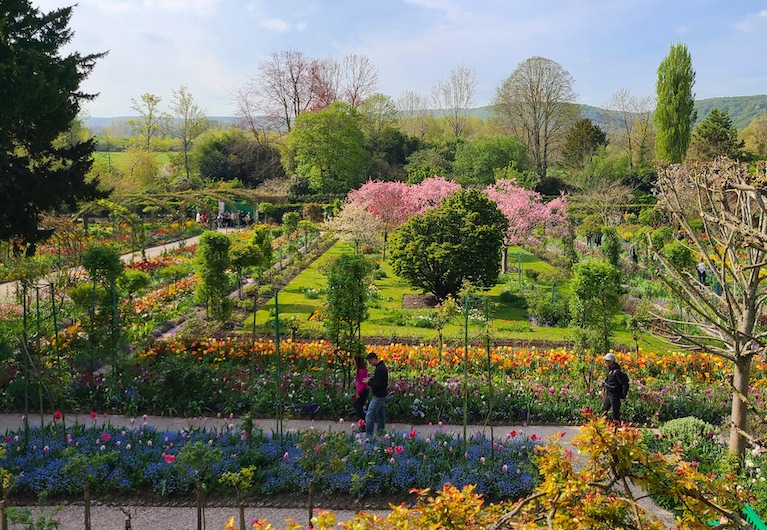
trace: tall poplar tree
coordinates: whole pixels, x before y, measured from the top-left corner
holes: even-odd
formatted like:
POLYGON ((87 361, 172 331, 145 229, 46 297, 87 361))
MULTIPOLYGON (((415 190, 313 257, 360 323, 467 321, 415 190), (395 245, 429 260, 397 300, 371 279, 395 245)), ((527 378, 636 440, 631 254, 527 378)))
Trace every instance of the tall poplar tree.
POLYGON ((689 51, 684 43, 671 44, 669 53, 659 65, 656 87, 657 105, 654 115, 654 122, 656 130, 655 152, 657 160, 672 163, 682 163, 690 143, 693 126, 697 116, 694 106, 695 97, 693 91, 695 76, 689 51))
POLYGON ((75 208, 77 201, 93 198, 97 195, 97 182, 85 183, 85 176, 91 168, 94 141, 55 142, 60 135, 67 132, 80 111, 81 103, 96 96, 81 93, 80 85, 104 53, 85 55, 75 52, 63 56, 61 49, 71 41, 73 34, 68 26, 72 13, 71 7, 43 13, 27 0, 0 1, 0 203, 0 240, 14 240, 16 251, 34 254, 38 242, 48 237, 51 233, 38 227, 42 212, 67 205, 75 208))

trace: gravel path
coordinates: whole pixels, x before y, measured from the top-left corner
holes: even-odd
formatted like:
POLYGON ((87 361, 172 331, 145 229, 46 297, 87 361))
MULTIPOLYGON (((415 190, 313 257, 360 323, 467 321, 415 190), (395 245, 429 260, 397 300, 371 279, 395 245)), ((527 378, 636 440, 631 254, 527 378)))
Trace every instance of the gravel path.
MULTIPOLYGON (((131 517, 131 530, 197 530, 196 507, 144 507, 128 506, 123 508, 131 517)), ((309 519, 307 509, 253 508, 248 507, 245 512, 246 526, 256 519, 267 519, 277 530, 285 530, 288 519, 292 519, 307 527, 309 519)), ((126 530, 126 516, 118 507, 106 506, 91 506, 91 530, 126 530)), ((230 517, 235 516, 235 524, 239 527, 239 513, 236 507, 229 508, 209 507, 204 512, 204 529, 209 530, 222 530, 230 517)), ((60 530, 82 530, 84 526, 84 506, 69 506, 65 507, 56 515, 60 522, 60 530)), ((334 511, 337 521, 342 523, 354 517, 354 511, 334 511)), ((53 507, 33 507, 32 512, 35 516, 44 515, 49 516, 55 512, 53 507)), ((23 528, 17 525, 9 525, 10 529, 23 528)))

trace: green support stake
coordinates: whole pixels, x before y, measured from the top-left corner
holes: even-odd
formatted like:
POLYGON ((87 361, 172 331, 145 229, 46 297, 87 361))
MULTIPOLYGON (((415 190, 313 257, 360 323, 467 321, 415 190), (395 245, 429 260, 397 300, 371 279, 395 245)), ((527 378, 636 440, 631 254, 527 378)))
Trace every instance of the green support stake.
POLYGON ((275 322, 276 370, 276 393, 277 397, 276 401, 277 405, 276 415, 277 423, 277 429, 278 437, 282 439, 283 430, 282 403, 281 388, 280 384, 281 380, 281 363, 280 340, 280 327, 279 312, 278 291, 275 291, 275 322))
POLYGON ((468 355, 469 341, 469 317, 468 319, 469 311, 469 301, 470 295, 468 292, 465 299, 465 340, 464 363, 463 399, 463 439, 465 444, 467 441, 467 429, 468 417, 467 413, 468 401, 468 367, 469 359, 468 355))

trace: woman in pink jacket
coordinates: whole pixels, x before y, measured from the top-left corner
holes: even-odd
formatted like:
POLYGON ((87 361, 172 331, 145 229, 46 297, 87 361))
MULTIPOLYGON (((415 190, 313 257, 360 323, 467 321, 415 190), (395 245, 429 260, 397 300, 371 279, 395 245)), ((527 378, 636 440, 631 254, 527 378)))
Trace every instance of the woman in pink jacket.
POLYGON ((369 374, 366 368, 366 363, 361 355, 357 355, 355 358, 356 367, 355 384, 355 394, 353 397, 353 404, 358 420, 358 425, 361 427, 364 423, 365 413, 364 408, 368 398, 369 390, 366 380, 369 374))

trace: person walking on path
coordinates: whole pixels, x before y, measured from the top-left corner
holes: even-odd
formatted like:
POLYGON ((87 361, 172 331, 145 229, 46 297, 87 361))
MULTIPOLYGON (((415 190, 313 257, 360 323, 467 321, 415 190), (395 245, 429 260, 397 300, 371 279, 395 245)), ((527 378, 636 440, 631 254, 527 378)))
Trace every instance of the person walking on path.
POLYGON ((607 369, 607 373, 605 379, 602 383, 604 390, 604 400, 602 409, 602 413, 606 414, 612 410, 612 419, 616 421, 620 421, 620 412, 621 400, 627 396, 629 382, 628 377, 621 369, 616 357, 613 353, 609 353, 604 356, 604 361, 607 369))
POLYGON ((366 435, 373 436, 376 425, 379 432, 385 430, 385 401, 388 394, 388 370, 384 362, 380 360, 376 354, 371 352, 367 357, 368 362, 374 367, 374 372, 372 377, 368 377, 366 381, 371 391, 373 396, 369 405, 365 419, 366 435))
POLYGON ((357 417, 359 426, 361 430, 365 417, 364 407, 367 401, 369 393, 369 389, 366 381, 369 376, 364 359, 361 355, 356 355, 355 357, 356 369, 357 367, 355 378, 355 393, 353 397, 353 404, 357 417))

